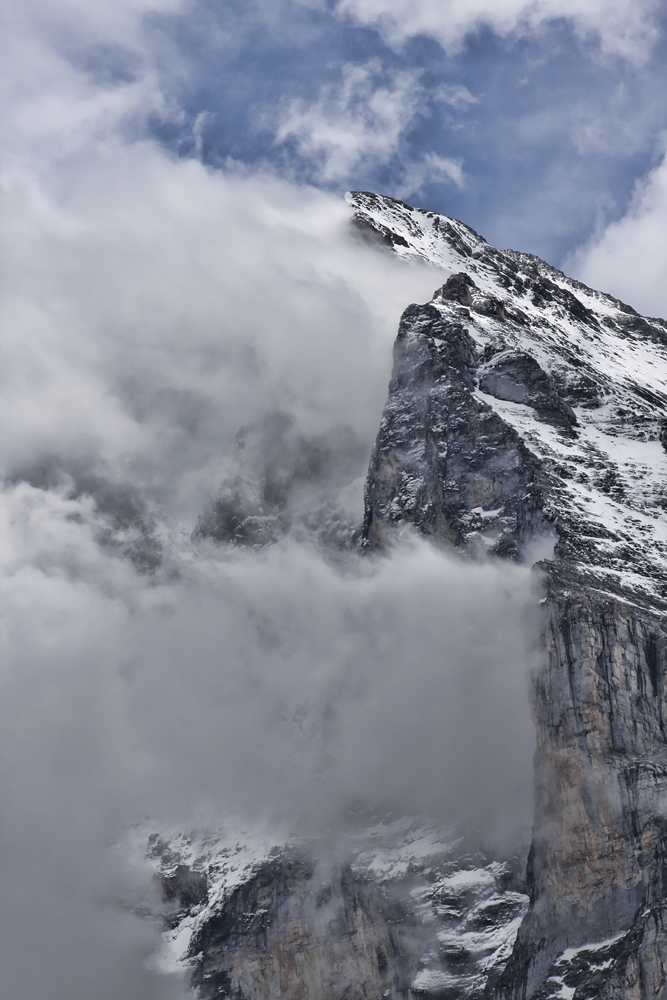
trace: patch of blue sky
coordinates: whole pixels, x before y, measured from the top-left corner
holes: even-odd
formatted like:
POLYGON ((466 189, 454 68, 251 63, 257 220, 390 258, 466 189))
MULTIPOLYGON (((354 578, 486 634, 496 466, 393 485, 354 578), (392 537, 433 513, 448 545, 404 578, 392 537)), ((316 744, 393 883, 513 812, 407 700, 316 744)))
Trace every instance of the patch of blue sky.
POLYGON ((553 20, 527 35, 501 37, 485 26, 467 37, 460 51, 448 55, 434 38, 422 34, 390 47, 375 29, 334 15, 330 6, 276 0, 275 4, 207 1, 188 5, 179 15, 152 19, 153 48, 169 106, 179 111, 150 123, 154 136, 181 156, 198 156, 213 167, 267 168, 293 180, 336 191, 354 188, 374 190, 463 219, 495 244, 535 252, 558 266, 593 234, 626 211, 637 179, 647 174, 664 153, 664 132, 667 127, 667 43, 662 30, 643 64, 602 52, 595 37, 580 38, 567 18, 553 20))

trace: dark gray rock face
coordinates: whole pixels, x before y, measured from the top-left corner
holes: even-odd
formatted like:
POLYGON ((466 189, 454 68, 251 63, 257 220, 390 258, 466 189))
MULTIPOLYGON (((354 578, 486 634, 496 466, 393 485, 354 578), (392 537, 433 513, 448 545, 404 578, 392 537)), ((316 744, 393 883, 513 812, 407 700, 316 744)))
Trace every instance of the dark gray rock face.
POLYGON ((545 981, 534 994, 536 1000, 554 1000, 565 995, 575 996, 580 1000, 612 1000, 619 997, 638 996, 662 997, 667 987, 661 942, 666 932, 664 906, 655 906, 644 912, 630 931, 600 944, 576 949, 567 949, 551 967, 545 981))
POLYGON ((203 902, 207 897, 207 879, 202 873, 194 871, 185 865, 178 864, 173 874, 165 875, 161 880, 164 898, 168 902, 176 901, 184 911, 203 902))
POLYGON ((577 423, 576 417, 570 405, 560 396, 556 387, 548 375, 530 355, 520 351, 510 351, 497 354, 479 372, 479 387, 481 391, 501 400, 519 403, 530 406, 535 410, 536 418, 552 424, 567 432, 572 432, 577 423))
POLYGON ((530 542, 546 534, 554 540, 553 557, 540 563, 543 661, 533 680, 532 705, 537 734, 534 834, 527 875, 531 904, 502 977, 487 990, 501 1000, 550 997, 638 1000, 667 996, 667 935, 663 924, 667 884, 667 668, 667 466, 663 447, 667 394, 667 323, 643 318, 619 301, 576 283, 532 256, 496 250, 466 226, 368 193, 349 196, 357 216, 395 231, 394 252, 426 260, 454 272, 428 305, 410 306, 401 319, 388 398, 370 465, 366 490, 365 545, 372 548, 388 544, 394 531, 406 525, 474 554, 530 559, 530 542))
POLYGON ((547 527, 542 514, 540 466, 513 429, 500 419, 488 405, 475 397, 476 352, 474 343, 460 323, 446 320, 438 310, 428 305, 408 307, 403 315, 394 350, 394 370, 367 481, 366 508, 363 536, 365 543, 374 547, 383 542, 385 527, 407 521, 430 535, 445 539, 457 545, 477 539, 497 554, 518 555, 525 541, 547 527))

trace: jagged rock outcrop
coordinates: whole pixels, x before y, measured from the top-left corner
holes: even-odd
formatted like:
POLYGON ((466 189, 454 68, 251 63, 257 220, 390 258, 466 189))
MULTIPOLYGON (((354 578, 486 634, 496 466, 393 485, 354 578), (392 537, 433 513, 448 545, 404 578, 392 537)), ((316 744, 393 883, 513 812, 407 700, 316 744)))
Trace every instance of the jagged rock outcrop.
POLYGON ((422 820, 403 818, 374 821, 346 837, 345 861, 334 851, 321 854, 322 842, 292 841, 274 846, 245 830, 223 830, 207 836, 148 837, 148 853, 164 893, 165 967, 185 969, 198 995, 204 998, 327 1000, 442 996, 481 1000, 487 982, 496 981, 504 968, 528 903, 517 857, 504 862, 462 850, 462 842, 452 829, 440 830, 422 820))
POLYGON ((475 394, 476 344, 455 316, 451 320, 432 305, 409 306, 403 314, 394 350, 394 371, 367 482, 363 539, 374 548, 384 540, 386 527, 402 522, 413 523, 426 533, 457 545, 478 540, 499 554, 518 555, 525 542, 547 527, 542 512, 541 466, 515 431, 475 394))
POLYGON ((545 421, 565 431, 572 432, 577 423, 576 417, 572 408, 559 393, 550 377, 530 355, 520 351, 505 351, 494 355, 489 362, 479 370, 479 390, 500 400, 520 403, 533 407, 536 419, 545 421))
POLYGON ((534 837, 527 871, 531 903, 504 974, 492 990, 504 1000, 553 995, 578 1000, 591 996, 639 1000, 667 996, 667 939, 662 922, 667 889, 667 684, 665 659, 667 647, 667 465, 663 448, 667 394, 667 323, 646 319, 618 300, 584 287, 531 255, 495 250, 464 224, 366 193, 350 195, 356 226, 381 233, 394 252, 430 261, 453 273, 429 304, 408 306, 400 322, 389 394, 367 477, 364 537, 367 547, 386 545, 393 530, 408 524, 442 542, 476 554, 527 560, 539 536, 553 538, 554 557, 541 562, 543 661, 533 683, 533 711, 537 734, 534 837), (583 961, 597 950, 604 958, 597 964, 583 961), (618 939, 609 953, 597 942, 618 939), (576 951, 579 973, 566 964, 576 951))
POLYGON ((356 878, 349 867, 320 879, 312 862, 306 859, 280 858, 263 864, 253 877, 236 888, 221 911, 206 921, 192 939, 191 955, 202 954, 193 979, 202 997, 277 997, 293 1000, 309 997, 342 998, 352 996, 366 1000, 382 995, 403 996, 410 983, 409 957, 404 953, 396 926, 399 915, 392 921, 388 903, 374 881, 356 878))

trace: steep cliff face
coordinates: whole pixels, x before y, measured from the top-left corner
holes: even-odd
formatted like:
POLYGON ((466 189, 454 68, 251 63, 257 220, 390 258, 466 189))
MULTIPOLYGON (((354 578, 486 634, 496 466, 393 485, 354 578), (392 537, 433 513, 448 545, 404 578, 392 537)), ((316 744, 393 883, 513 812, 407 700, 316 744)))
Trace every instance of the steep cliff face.
MULTIPOLYGON (((535 823, 532 860, 533 915, 520 934, 513 963, 504 979, 515 995, 523 995, 511 978, 517 971, 528 973, 528 985, 541 980, 554 951, 606 939, 644 923, 648 908, 661 921, 658 911, 667 893, 667 776, 663 719, 663 690, 665 634, 664 618, 624 601, 554 587, 549 580, 545 609, 544 640, 548 660, 535 682, 534 709, 537 727, 535 823)), ((667 939, 656 937, 660 966, 667 956, 667 939)), ((651 992, 626 995, 654 996, 651 992)))
POLYGON ((385 540, 387 527, 405 521, 415 524, 424 532, 457 545, 479 543, 497 554, 518 555, 524 543, 546 527, 542 511, 541 467, 516 432, 476 395, 476 344, 456 316, 449 318, 431 304, 408 307, 402 318, 394 351, 394 372, 367 483, 363 539, 374 548, 385 540))
POLYGON ((267 863, 234 891, 223 909, 205 922, 194 936, 190 947, 192 955, 202 954, 194 979, 202 997, 269 997, 292 998, 353 995, 363 1000, 382 995, 400 995, 409 979, 402 967, 407 961, 394 926, 385 917, 386 904, 375 882, 357 880, 349 868, 319 880, 311 860, 281 858, 267 863))
POLYGON ((540 563, 543 659, 533 683, 533 710, 537 733, 534 833, 528 871, 531 905, 496 993, 499 997, 644 998, 667 995, 667 940, 663 928, 667 870, 666 616, 667 464, 664 447, 667 406, 667 323, 643 318, 619 301, 581 285, 530 255, 496 250, 463 224, 363 192, 350 195, 357 227, 397 253, 430 261, 453 273, 428 304, 407 307, 395 345, 394 370, 367 481, 364 541, 371 548, 387 543, 393 531, 407 524, 472 554, 531 560, 531 543, 548 536, 554 542, 553 557, 540 563))

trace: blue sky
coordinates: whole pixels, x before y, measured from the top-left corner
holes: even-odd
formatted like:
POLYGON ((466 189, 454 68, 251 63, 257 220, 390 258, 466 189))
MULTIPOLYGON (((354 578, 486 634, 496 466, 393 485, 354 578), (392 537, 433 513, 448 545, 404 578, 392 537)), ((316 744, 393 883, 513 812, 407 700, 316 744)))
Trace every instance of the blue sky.
POLYGON ((667 45, 659 18, 653 35, 626 51, 601 35, 602 17, 582 38, 572 17, 545 18, 533 31, 519 24, 505 37, 482 21, 445 49, 444 40, 426 32, 411 34, 392 46, 375 25, 335 13, 331 5, 206 3, 160 20, 154 31, 166 86, 185 116, 179 121, 154 123, 155 135, 183 155, 201 155, 206 162, 223 169, 228 158, 255 167, 265 163, 282 175, 337 191, 352 187, 381 191, 463 219, 498 245, 528 249, 558 264, 606 223, 625 214, 635 183, 662 159, 667 113, 667 45), (177 77, 170 74, 175 53, 182 68, 177 77))
POLYGON ((127 0, 86 5, 79 0, 7 4, 4 20, 4 119, 10 147, 45 165, 60 139, 62 152, 76 118, 79 150, 87 126, 89 146, 99 148, 102 131, 127 144, 151 138, 171 157, 197 159, 222 174, 271 176, 338 195, 350 188, 374 190, 463 219, 495 244, 529 251, 629 297, 637 290, 639 308, 665 311, 656 289, 666 260, 658 235, 665 212, 662 193, 667 117, 667 7, 663 0, 175 0, 127 0), (54 120, 41 119, 47 99, 60 105, 54 120), (637 267, 637 252, 651 243, 649 259, 637 267), (633 247, 626 261, 622 246, 633 247))

